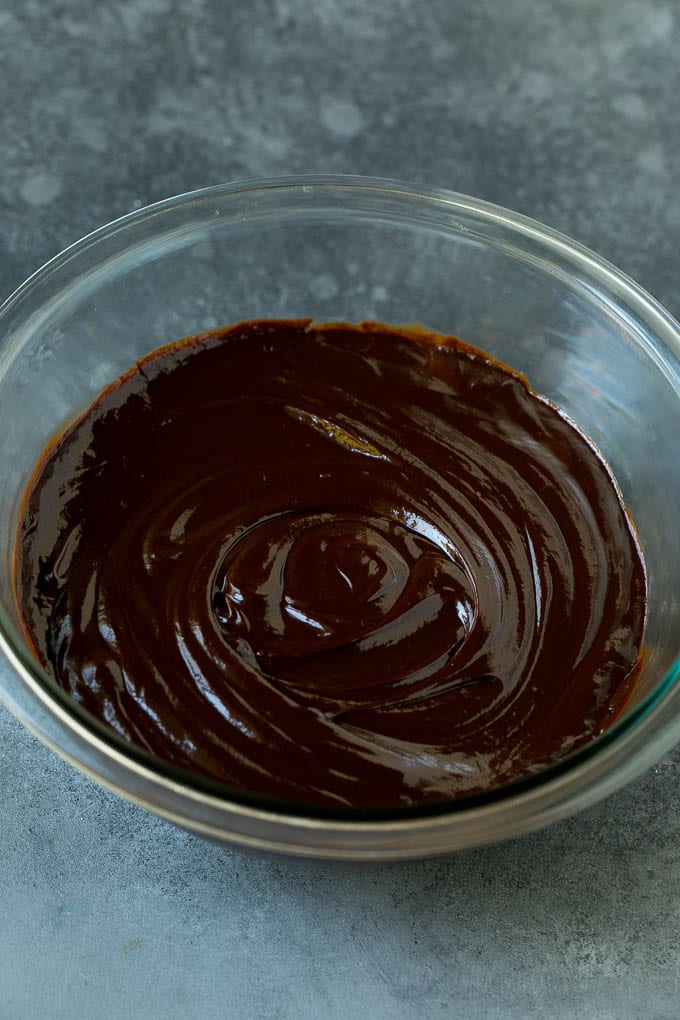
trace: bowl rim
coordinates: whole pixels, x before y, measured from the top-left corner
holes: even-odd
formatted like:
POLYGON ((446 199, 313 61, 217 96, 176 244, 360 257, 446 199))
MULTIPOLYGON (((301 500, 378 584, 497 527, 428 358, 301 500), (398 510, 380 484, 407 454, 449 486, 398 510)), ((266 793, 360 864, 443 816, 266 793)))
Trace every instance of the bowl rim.
MULTIPOLYGON (((179 824, 224 839, 225 828, 177 811, 176 798, 188 797, 206 811, 257 819, 264 823, 343 833, 433 832, 454 824, 458 827, 502 812, 510 823, 493 840, 532 829, 596 801, 654 763, 680 739, 680 655, 661 680, 629 713, 584 747, 534 774, 486 791, 435 804, 385 809, 325 809, 246 794, 162 761, 129 744, 71 700, 34 659, 0 606, 0 648, 24 686, 76 741, 76 745, 90 748, 103 761, 115 761, 125 776, 134 775, 136 792, 110 778, 106 770, 91 766, 50 738, 9 693, 0 687, 0 697, 25 726, 62 757, 123 796, 179 824)), ((444 209, 450 214, 459 211, 533 241, 597 278, 619 307, 624 299, 645 322, 652 334, 670 347, 675 362, 674 379, 680 395, 680 326, 667 311, 637 283, 588 248, 536 220, 486 201, 443 189, 383 178, 317 173, 232 182, 186 192, 137 209, 95 229, 64 249, 29 276, 0 306, 0 321, 27 297, 36 285, 87 249, 164 212, 193 203, 274 191, 308 193, 330 189, 378 193, 444 209)), ((271 840, 230 833, 229 840, 261 847, 290 849, 271 840)))

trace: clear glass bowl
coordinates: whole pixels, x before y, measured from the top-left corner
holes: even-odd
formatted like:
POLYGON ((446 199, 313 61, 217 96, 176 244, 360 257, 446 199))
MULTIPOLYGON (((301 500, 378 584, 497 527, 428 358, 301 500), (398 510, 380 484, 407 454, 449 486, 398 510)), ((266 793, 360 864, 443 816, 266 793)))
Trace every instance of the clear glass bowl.
POLYGON ((372 179, 310 176, 210 188, 159 203, 109 224, 67 249, 30 278, 0 309, 0 644, 8 661, 0 663, 0 693, 11 710, 50 747, 97 780, 161 816, 205 836, 257 848, 318 857, 368 859, 417 857, 483 844, 522 833, 565 816, 605 796, 662 756, 680 737, 680 546, 675 535, 680 507, 680 327, 653 299, 606 262, 563 236, 524 217, 461 195, 372 179), (136 751, 80 709, 37 664, 24 639, 13 594, 12 571, 14 537, 21 497, 36 461, 52 434, 136 359, 168 340, 246 318, 275 316, 419 323, 477 344, 520 371, 586 430, 611 464, 638 529, 648 568, 649 613, 644 645, 644 666, 637 694, 613 729, 569 758, 529 779, 436 807, 385 812, 318 811, 256 799, 201 780, 136 751))

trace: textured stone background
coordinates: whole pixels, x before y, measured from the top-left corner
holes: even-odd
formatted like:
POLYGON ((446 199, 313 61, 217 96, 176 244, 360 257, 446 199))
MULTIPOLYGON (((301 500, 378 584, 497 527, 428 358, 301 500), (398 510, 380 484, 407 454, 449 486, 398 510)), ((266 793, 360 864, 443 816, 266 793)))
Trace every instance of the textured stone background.
MULTIPOLYGON (((90 229, 142 204, 196 187, 241 178, 320 169, 400 177, 472 193, 538 217, 595 248, 639 280, 678 316, 680 116, 680 8, 671 0, 419 0, 254 0, 241 4, 217 0, 126 0, 111 5, 72 0, 7 0, 0 10, 0 292, 3 296, 46 259, 90 229)), ((4 710, 0 712, 0 1020, 158 1018, 316 1018, 502 1020, 678 1020, 680 1005, 680 752, 605 803, 576 818, 520 841, 435 862, 361 868, 254 858, 205 844, 102 792, 36 743, 4 710)))

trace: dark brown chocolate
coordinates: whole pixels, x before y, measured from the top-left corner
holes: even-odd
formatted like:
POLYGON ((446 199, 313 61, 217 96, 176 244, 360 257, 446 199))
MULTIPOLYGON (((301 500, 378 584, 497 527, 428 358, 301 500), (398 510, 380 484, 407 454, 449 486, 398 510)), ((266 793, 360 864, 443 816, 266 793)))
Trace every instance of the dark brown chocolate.
POLYGON ((521 376, 454 338, 371 323, 318 325, 297 320, 249 322, 179 342, 149 356, 105 392, 47 451, 28 490, 18 537, 17 596, 36 653, 72 697, 124 737, 163 759, 249 792, 296 802, 361 806, 395 806, 444 800, 533 773, 604 731, 625 702, 634 683, 646 609, 645 573, 638 544, 610 473, 589 441, 521 376))

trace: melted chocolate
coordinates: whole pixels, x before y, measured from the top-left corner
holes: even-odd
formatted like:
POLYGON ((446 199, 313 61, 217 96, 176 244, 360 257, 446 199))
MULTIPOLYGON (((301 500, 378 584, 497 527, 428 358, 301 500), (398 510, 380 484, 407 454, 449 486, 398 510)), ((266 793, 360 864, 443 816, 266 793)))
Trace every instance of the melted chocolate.
POLYGON ((17 596, 38 656, 73 698, 123 736, 157 756, 251 793, 305 803, 394 806, 448 799, 523 776, 563 756, 604 730, 626 700, 634 681, 645 617, 646 576, 634 532, 609 471, 586 438, 518 374, 454 338, 369 323, 357 327, 298 320, 248 322, 173 344, 148 357, 112 386, 48 448, 27 493, 18 539, 17 596))

